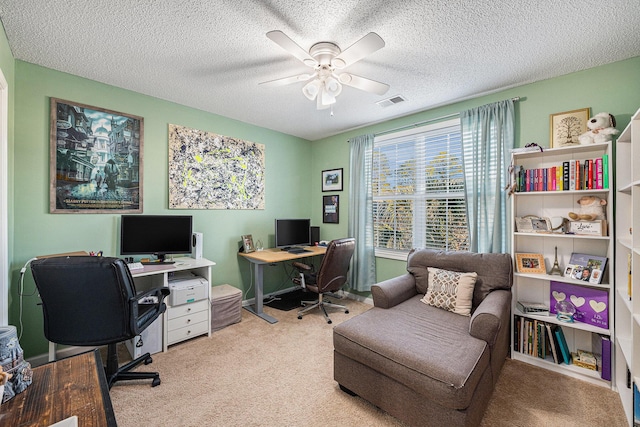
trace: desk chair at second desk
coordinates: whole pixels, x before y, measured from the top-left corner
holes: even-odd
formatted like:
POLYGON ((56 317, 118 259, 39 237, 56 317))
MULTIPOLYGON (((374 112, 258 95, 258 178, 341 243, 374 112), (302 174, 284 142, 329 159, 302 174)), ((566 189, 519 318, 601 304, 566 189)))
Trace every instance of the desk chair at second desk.
POLYGON ((264 266, 270 264, 289 261, 314 256, 324 255, 326 251, 325 247, 310 246, 305 248, 310 252, 298 253, 292 253, 276 248, 271 248, 260 251, 248 253, 241 252, 238 254, 256 266, 254 275, 255 285, 255 302, 254 306, 247 306, 244 308, 272 324, 277 323, 277 319, 263 312, 264 285, 263 280, 264 270, 264 266))
POLYGON ((331 241, 328 246, 325 255, 317 272, 313 272, 311 266, 298 262, 294 262, 293 266, 299 270, 301 274, 300 281, 302 286, 308 290, 318 294, 318 301, 303 301, 303 306, 308 306, 298 312, 298 319, 302 319, 302 316, 309 313, 312 309, 319 308, 322 312, 328 324, 333 323, 327 314, 326 307, 339 308, 345 311, 343 313, 349 313, 348 307, 342 305, 334 304, 323 299, 325 294, 329 294, 342 288, 347 281, 347 275, 355 248, 355 238, 344 238, 331 241))

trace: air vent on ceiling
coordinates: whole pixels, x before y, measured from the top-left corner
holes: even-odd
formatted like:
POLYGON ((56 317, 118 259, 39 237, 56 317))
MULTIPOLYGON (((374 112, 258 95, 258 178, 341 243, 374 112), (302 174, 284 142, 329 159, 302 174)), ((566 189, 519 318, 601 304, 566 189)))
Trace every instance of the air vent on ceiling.
POLYGON ((385 99, 377 102, 375 103, 382 107, 387 107, 406 101, 406 97, 405 99, 402 95, 397 95, 390 98, 385 99))

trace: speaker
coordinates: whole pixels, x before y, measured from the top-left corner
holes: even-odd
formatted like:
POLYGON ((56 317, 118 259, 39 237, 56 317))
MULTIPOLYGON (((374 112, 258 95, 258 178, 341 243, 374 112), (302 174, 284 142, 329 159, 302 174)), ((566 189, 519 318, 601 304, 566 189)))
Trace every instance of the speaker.
POLYGON ((311 231, 311 245, 314 245, 320 241, 320 227, 316 226, 312 226, 310 227, 311 231))
POLYGON ((192 239, 192 258, 197 260, 203 258, 203 233, 199 232, 193 232, 192 239))

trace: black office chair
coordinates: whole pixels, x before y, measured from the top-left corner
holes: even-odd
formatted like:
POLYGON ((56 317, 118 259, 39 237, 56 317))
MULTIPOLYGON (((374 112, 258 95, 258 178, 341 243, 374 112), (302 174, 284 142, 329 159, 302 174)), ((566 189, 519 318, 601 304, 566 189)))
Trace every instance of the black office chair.
POLYGON ((81 256, 66 256, 34 260, 31 264, 31 270, 42 301, 44 320, 44 335, 50 342, 67 345, 88 346, 98 346, 107 345, 107 360, 105 370, 109 388, 118 380, 152 379, 152 387, 161 384, 158 372, 127 372, 141 363, 148 364, 152 362, 151 355, 147 353, 121 367, 118 366, 117 343, 133 338, 138 335, 167 309, 163 301, 169 293, 168 288, 160 287, 137 295, 133 279, 127 266, 123 260, 117 258, 81 256))
POLYGON ((298 319, 312 310, 319 307, 323 313, 327 323, 331 324, 332 322, 327 313, 326 307, 338 308, 343 309, 345 313, 349 313, 348 308, 342 305, 332 303, 324 300, 324 295, 341 289, 347 280, 347 274, 354 251, 355 247, 355 238, 344 238, 331 241, 328 246, 317 273, 313 271, 313 267, 299 262, 295 262, 291 264, 300 271, 300 277, 294 279, 294 282, 300 285, 307 290, 318 294, 318 301, 302 301, 303 306, 310 305, 298 312, 298 319))

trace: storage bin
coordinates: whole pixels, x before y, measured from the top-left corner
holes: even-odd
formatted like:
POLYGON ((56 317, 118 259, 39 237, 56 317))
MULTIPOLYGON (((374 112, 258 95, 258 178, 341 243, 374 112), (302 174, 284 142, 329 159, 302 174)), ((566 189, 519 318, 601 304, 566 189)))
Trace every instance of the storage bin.
POLYGON ((162 329, 163 319, 161 315, 143 331, 137 336, 124 342, 132 358, 134 359, 146 353, 154 354, 162 351, 162 329))
POLYGON ((212 286, 210 295, 211 307, 211 328, 213 332, 227 326, 241 321, 242 297, 242 292, 238 289, 225 283, 224 285, 212 286))

